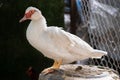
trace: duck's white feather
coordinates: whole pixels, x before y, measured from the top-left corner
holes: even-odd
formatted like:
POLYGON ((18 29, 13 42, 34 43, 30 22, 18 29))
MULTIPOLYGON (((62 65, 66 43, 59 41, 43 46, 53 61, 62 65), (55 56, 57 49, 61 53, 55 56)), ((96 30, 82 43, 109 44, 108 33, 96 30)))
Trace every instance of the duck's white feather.
POLYGON ((30 25, 28 26, 27 33, 27 38, 30 44, 38 50, 43 53, 43 55, 49 58, 56 60, 63 59, 63 63, 70 63, 74 61, 85 59, 91 57, 100 57, 105 54, 106 54, 106 52, 98 50, 93 49, 90 45, 78 37, 57 27, 52 27, 54 26, 47 27, 46 21, 44 17, 40 14, 42 16, 39 20, 31 21, 30 25))

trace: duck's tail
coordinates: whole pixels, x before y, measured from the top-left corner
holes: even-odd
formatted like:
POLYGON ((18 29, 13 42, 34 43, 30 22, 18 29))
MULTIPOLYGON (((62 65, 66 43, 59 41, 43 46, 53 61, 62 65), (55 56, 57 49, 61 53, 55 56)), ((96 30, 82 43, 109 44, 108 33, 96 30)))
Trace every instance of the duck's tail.
POLYGON ((104 55, 107 55, 107 52, 106 51, 98 50, 95 49, 92 54, 92 58, 100 58, 104 55))

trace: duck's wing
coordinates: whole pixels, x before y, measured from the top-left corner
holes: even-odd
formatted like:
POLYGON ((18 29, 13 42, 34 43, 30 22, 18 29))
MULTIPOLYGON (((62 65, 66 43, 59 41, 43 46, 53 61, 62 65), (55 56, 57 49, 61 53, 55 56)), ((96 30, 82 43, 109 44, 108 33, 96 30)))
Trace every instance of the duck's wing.
POLYGON ((94 49, 90 46, 88 45, 90 44, 88 44, 84 41, 78 37, 72 34, 61 29, 57 27, 48 27, 47 31, 46 31, 53 44, 57 47, 59 46, 62 47, 68 51, 72 53, 79 53, 82 49, 82 51, 87 50, 91 51, 92 50, 94 49))

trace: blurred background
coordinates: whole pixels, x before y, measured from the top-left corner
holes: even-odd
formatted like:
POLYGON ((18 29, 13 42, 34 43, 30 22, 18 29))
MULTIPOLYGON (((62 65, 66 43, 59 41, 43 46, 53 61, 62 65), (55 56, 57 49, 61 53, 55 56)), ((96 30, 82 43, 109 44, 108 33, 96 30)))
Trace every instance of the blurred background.
POLYGON ((26 39, 26 29, 30 21, 26 21, 22 23, 19 23, 19 20, 23 17, 25 9, 29 6, 33 6, 39 8, 42 12, 47 21, 48 26, 57 26, 62 27, 67 31, 80 37, 87 42, 94 48, 95 48, 109 52, 107 56, 104 56, 100 59, 91 59, 85 60, 84 64, 93 65, 97 65, 109 67, 119 72, 120 74, 120 57, 119 59, 120 53, 120 45, 119 47, 120 41, 120 36, 119 38, 120 31, 120 27, 119 29, 120 23, 119 24, 120 18, 120 7, 119 9, 120 1, 118 0, 108 0, 110 1, 104 0, 26 0, 28 1, 24 0, 23 1, 19 0, 0 0, 0 31, 1 35, 0 42, 0 80, 28 80, 32 79, 26 74, 26 72, 30 66, 33 67, 38 74, 45 68, 51 66, 53 62, 54 61, 45 57, 39 52, 30 45, 26 39))

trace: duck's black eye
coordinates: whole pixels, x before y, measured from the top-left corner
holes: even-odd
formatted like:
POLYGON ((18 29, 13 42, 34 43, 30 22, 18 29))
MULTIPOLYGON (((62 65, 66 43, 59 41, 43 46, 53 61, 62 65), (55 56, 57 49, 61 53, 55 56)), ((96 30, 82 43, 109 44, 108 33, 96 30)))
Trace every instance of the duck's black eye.
POLYGON ((31 10, 30 13, 33 13, 33 10, 31 10))
POLYGON ((32 15, 35 11, 36 10, 30 10, 30 12, 32 15))

